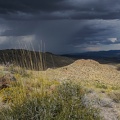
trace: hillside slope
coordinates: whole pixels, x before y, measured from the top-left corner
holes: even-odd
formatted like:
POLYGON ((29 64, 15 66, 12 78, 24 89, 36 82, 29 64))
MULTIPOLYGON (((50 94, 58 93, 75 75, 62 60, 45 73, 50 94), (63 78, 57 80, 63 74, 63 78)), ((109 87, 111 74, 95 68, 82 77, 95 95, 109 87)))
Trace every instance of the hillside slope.
MULTIPOLYGON (((46 73, 49 79, 53 79, 61 81, 67 81, 65 80, 72 81, 77 82, 77 83, 82 85, 88 92, 85 96, 83 100, 83 103, 87 106, 91 105, 95 107, 96 108, 100 109, 100 113, 104 120, 119 120, 120 118, 120 71, 119 71, 113 66, 105 64, 101 64, 93 60, 87 60, 81 59, 83 60, 78 60, 73 63, 70 65, 60 68, 54 70, 50 69, 48 69, 46 73)), ((44 75, 44 72, 43 73, 44 75)))
POLYGON ((102 81, 110 84, 111 83, 112 85, 114 81, 114 84, 119 84, 120 80, 120 71, 116 70, 116 68, 114 66, 105 64, 100 64, 99 62, 92 60, 87 60, 81 59, 83 60, 78 60, 71 64, 67 66, 53 70, 48 69, 48 73, 54 71, 53 73, 57 75, 53 75, 59 78, 60 79, 67 79, 84 80, 90 80, 88 81, 92 80, 99 81, 103 82, 102 81), (58 72, 59 74, 59 75, 57 74, 58 72), (63 77, 60 77, 61 76, 63 77))
MULTIPOLYGON (((97 108, 98 111, 99 109, 100 116, 103 117, 103 120, 119 120, 120 118, 120 71, 117 70, 114 66, 105 64, 101 64, 93 60, 87 60, 81 59, 83 60, 78 60, 69 65, 62 67, 54 69, 49 68, 45 71, 26 70, 26 73, 22 74, 21 73, 20 71, 16 73, 16 74, 12 72, 16 79, 22 81, 22 87, 24 84, 24 88, 26 88, 27 102, 28 100, 28 93, 33 94, 36 90, 38 96, 38 94, 42 91, 50 95, 54 96, 54 92, 56 94, 55 90, 59 87, 57 86, 63 84, 65 85, 65 90, 62 89, 64 88, 60 88, 61 94, 66 93, 63 96, 67 94, 69 99, 69 94, 67 93, 70 93, 73 95, 77 95, 77 96, 75 97, 72 97, 72 103, 70 101, 70 103, 69 107, 71 104, 75 102, 76 98, 77 97, 78 102, 79 104, 80 100, 75 90, 74 92, 69 86, 67 87, 68 84, 64 84, 69 82, 71 86, 72 84, 70 83, 74 83, 80 87, 82 91, 79 93, 84 93, 84 94, 81 99, 81 101, 82 105, 86 108, 90 107, 90 109, 93 108, 97 108), (40 86, 43 85, 46 89, 42 90, 44 88, 40 86)), ((1 75, 10 73, 11 74, 9 69, 4 69, 4 66, 1 66, 1 75)), ((10 90, 16 88, 18 92, 19 88, 20 90, 19 83, 18 86, 11 88, 13 87, 7 88, 10 90)), ((0 99, 1 103, 1 106, 6 107, 7 104, 3 104, 3 103, 0 99)), ((20 97, 17 92, 17 98, 20 97)), ((10 97, 14 94, 13 93, 12 91, 10 97)), ((63 103, 63 99, 62 97, 62 102, 59 103, 63 103)), ((73 108, 71 112, 74 112, 73 108)), ((12 79, 11 80, 14 78, 11 75, 12 79)), ((59 102, 59 99, 56 101, 59 102)), ((62 96, 60 94, 60 96, 58 98, 62 96)), ((76 86, 75 89, 77 89, 76 86)), ((6 90, 8 89, 3 89, 6 90)), ((1 96, 3 95, 2 93, 1 96)))
POLYGON ((49 68, 53 68, 60 67, 71 64, 71 63, 75 61, 74 60, 70 58, 60 56, 56 55, 55 55, 51 53, 45 52, 47 53, 39 52, 32 51, 20 49, 17 50, 13 49, 8 50, 10 49, 6 50, 0 50, 0 63, 7 63, 7 62, 16 64, 20 66, 28 69, 43 70, 49 68))

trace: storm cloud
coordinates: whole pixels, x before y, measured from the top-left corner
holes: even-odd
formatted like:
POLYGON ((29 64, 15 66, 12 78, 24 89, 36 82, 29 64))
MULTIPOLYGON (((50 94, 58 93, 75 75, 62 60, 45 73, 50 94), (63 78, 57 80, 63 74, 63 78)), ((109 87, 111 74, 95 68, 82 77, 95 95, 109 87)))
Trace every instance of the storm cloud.
POLYGON ((42 19, 119 19, 120 17, 120 1, 118 0, 78 0, 38 0, 11 0, 13 1, 7 0, 3 0, 5 1, 0 1, 0 12, 1 16, 7 19, 17 19, 18 21, 18 18, 25 19, 37 19, 35 20, 42 19))
POLYGON ((120 28, 120 1, 118 0, 61 0, 10 0, 0 1, 0 49, 15 48, 22 48, 26 43, 29 50, 31 49, 30 44, 32 44, 36 51, 39 49, 39 44, 45 44, 45 50, 55 53, 65 53, 78 52, 100 50, 120 49, 120 34, 119 36, 120 28))

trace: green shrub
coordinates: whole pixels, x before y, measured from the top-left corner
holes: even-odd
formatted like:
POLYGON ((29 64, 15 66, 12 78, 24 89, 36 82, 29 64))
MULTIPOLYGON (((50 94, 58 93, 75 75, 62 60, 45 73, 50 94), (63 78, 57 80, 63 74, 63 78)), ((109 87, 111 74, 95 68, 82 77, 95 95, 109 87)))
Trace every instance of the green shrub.
POLYGON ((81 100, 84 94, 84 92, 82 88, 78 85, 71 83, 66 83, 59 85, 51 94, 47 94, 46 92, 46 96, 42 96, 36 95, 38 96, 33 95, 27 99, 26 98, 22 104, 12 104, 10 108, 11 109, 4 109, 0 114, 0 118, 3 120, 100 120, 97 110, 91 108, 87 108, 83 105, 82 100, 81 100))
POLYGON ((104 83, 99 83, 101 82, 97 83, 96 82, 96 86, 95 84, 96 88, 107 89, 108 89, 108 86, 104 83))

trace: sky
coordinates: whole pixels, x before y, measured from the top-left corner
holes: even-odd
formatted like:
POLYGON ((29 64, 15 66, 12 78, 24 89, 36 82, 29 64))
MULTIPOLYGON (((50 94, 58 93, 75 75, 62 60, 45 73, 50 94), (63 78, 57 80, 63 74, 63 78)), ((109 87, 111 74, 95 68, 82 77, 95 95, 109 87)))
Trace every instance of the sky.
POLYGON ((90 51, 113 50, 120 50, 120 0, 0 0, 0 49, 20 49, 20 48, 33 50, 39 50, 51 52, 57 54, 76 53, 90 51))

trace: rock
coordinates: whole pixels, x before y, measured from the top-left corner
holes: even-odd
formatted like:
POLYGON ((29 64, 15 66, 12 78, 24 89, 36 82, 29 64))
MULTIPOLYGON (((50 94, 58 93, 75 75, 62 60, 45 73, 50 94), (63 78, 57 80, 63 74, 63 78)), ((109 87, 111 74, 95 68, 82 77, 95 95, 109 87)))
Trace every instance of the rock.
POLYGON ((99 102, 100 106, 105 107, 113 108, 113 101, 109 98, 101 98, 99 102))

